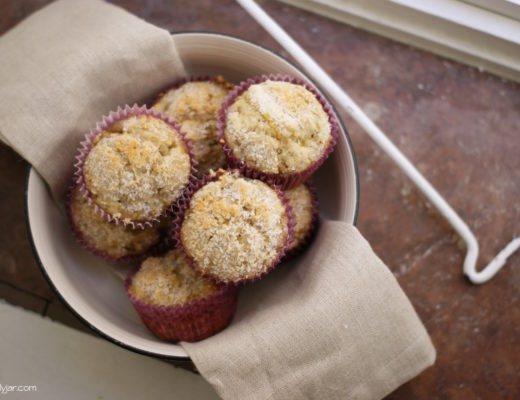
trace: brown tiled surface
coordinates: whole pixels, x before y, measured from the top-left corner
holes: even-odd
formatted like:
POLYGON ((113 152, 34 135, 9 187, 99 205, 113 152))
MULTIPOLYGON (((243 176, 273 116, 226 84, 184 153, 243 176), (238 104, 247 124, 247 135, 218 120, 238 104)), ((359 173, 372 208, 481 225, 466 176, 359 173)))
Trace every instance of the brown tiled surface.
POLYGON ((49 318, 55 321, 58 321, 66 325, 85 332, 89 333, 93 332, 89 328, 84 325, 60 300, 56 298, 48 302, 46 310, 44 315, 49 318))
MULTIPOLYGON (((486 262, 513 237, 520 235, 520 86, 491 75, 276 2, 261 1, 264 6, 355 99, 449 201, 477 234, 481 247, 480 266, 486 262)), ((479 287, 470 285, 460 273, 465 251, 459 239, 396 167, 347 116, 343 115, 357 154, 360 175, 361 193, 358 227, 396 276, 428 329, 438 352, 437 364, 389 396, 393 399, 472 399, 520 399, 520 255, 513 256, 507 266, 491 282, 479 287)), ((72 326, 78 326, 74 316, 58 303, 39 271, 33 258, 25 231, 23 196, 26 164, 5 146, 0 146, 0 233, 0 297, 41 313, 45 312, 72 326)), ((169 30, 195 30, 216 31, 243 37, 285 54, 275 42, 232 1, 142 1, 120 0, 115 2, 145 19, 169 30)), ((46 4, 47 0, 5 0, 0 3, 0 33, 4 32, 31 12, 46 4)))
POLYGON ((47 299, 52 298, 53 294, 51 289, 47 285, 39 270, 27 241, 27 237, 24 214, 24 191, 27 163, 9 148, 0 143, 0 227, 0 280, 26 290, 47 299))
POLYGON ((9 303, 17 305, 25 309, 33 311, 40 314, 44 313, 48 305, 48 301, 44 298, 38 296, 31 292, 19 289, 9 284, 4 282, 0 282, 0 299, 1 299, 9 303))

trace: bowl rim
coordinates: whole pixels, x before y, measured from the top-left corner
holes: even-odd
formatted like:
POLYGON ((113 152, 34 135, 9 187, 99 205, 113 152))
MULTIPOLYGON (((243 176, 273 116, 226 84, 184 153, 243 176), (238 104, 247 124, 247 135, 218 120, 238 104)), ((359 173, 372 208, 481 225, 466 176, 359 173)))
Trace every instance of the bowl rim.
MULTIPOLYGON (((30 176, 34 168, 29 164, 27 168, 24 195, 24 210, 26 226, 26 230, 32 252, 39 268, 48 284, 61 302, 79 319, 82 324, 101 337, 118 346, 136 353, 160 359, 171 360, 177 362, 184 362, 187 364, 193 364, 190 357, 166 355, 144 350, 125 343, 107 334, 90 323, 73 308, 64 298, 49 276, 46 269, 41 260, 34 241, 29 217, 28 202, 28 196, 30 176)), ((262 49, 282 59, 300 71, 314 86, 319 87, 300 67, 286 57, 264 46, 237 36, 208 31, 175 31, 170 32, 172 36, 196 34, 197 35, 220 36, 233 39, 262 49)), ((343 131, 353 158, 354 173, 355 177, 356 196, 354 210, 353 225, 356 225, 359 209, 360 189, 359 176, 356 156, 352 142, 348 132, 334 105, 330 100, 326 94, 320 91, 331 105, 338 118, 339 123, 343 131)))

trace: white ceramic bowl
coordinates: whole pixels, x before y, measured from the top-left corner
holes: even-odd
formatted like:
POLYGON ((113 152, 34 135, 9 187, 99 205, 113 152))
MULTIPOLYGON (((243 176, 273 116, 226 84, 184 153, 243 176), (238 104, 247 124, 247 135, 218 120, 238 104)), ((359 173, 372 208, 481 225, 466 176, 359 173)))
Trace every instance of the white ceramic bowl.
MULTIPOLYGON (((66 220, 53 202, 44 182, 35 170, 31 169, 28 176, 26 194, 26 211, 28 227, 34 251, 43 272, 58 295, 80 319, 97 332, 109 340, 128 349, 154 356, 187 361, 187 355, 180 346, 164 342, 156 338, 144 327, 127 298, 121 279, 104 266, 101 260, 83 250, 74 240, 66 220)), ((262 47, 240 39, 213 33, 179 33, 173 35, 180 55, 190 75, 209 75, 222 74, 227 80, 237 83, 250 77, 270 73, 285 73, 310 81, 300 70, 278 55, 262 47)), ((316 174, 314 180, 317 186, 322 217, 355 223, 359 196, 358 180, 354 153, 346 131, 342 126, 343 133, 339 137, 335 151, 316 174)))

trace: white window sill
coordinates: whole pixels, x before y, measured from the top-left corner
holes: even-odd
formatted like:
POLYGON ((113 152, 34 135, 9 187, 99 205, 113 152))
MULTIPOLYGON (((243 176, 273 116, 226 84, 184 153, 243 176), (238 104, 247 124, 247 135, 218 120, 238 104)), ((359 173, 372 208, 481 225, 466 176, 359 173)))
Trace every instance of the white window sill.
POLYGON ((281 0, 287 3, 332 18, 341 22, 391 38, 441 55, 516 81, 520 81, 520 21, 458 0, 306 0, 281 0))

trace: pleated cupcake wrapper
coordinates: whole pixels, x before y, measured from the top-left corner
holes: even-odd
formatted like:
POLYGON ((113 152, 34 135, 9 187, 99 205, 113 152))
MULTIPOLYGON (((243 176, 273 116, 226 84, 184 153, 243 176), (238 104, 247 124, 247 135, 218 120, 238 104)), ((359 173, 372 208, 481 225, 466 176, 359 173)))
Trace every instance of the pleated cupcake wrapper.
POLYGON ((331 154, 335 146, 339 132, 339 125, 334 111, 332 107, 321 93, 317 89, 298 78, 279 74, 272 74, 270 75, 264 75, 250 79, 241 83, 234 88, 226 98, 223 103, 219 113, 218 125, 219 139, 227 156, 229 165, 240 170, 245 176, 266 181, 270 181, 279 186, 284 190, 294 188, 307 180, 323 163, 331 154), (320 103, 327 114, 331 129, 331 138, 328 145, 323 153, 318 160, 301 172, 286 174, 274 174, 266 173, 246 164, 235 156, 225 137, 226 122, 228 109, 240 95, 244 93, 250 86, 267 81, 268 80, 286 82, 302 86, 312 93, 320 103))
POLYGON ((301 253, 308 245, 315 234, 317 230, 319 223, 319 205, 316 187, 314 185, 309 179, 304 184, 309 190, 311 196, 311 200, 312 214, 308 229, 306 233, 296 245, 295 247, 288 249, 283 261, 287 261, 295 257, 301 253))
POLYGON ((131 294, 129 290, 136 271, 129 274, 125 282, 125 288, 132 304, 146 327, 155 335, 161 339, 174 342, 179 341, 194 342, 204 339, 217 333, 229 325, 235 313, 238 293, 238 287, 231 285, 222 285, 217 292, 207 297, 182 305, 173 305, 169 306, 148 304, 140 300, 131 294))
POLYGON ((150 109, 145 106, 139 106, 135 104, 131 108, 128 104, 123 107, 118 107, 116 111, 111 111, 107 116, 103 116, 101 121, 97 122, 95 128, 85 135, 85 139, 80 144, 76 158, 74 177, 75 184, 77 184, 82 193, 97 212, 109 222, 119 224, 129 225, 134 229, 139 228, 144 229, 145 226, 152 226, 158 223, 161 217, 165 217, 173 211, 172 207, 176 203, 177 199, 171 204, 165 207, 160 216, 149 219, 126 221, 122 218, 117 217, 102 208, 94 199, 86 184, 84 174, 84 164, 89 153, 92 148, 95 137, 112 126, 112 125, 129 117, 139 115, 148 115, 162 120, 174 128, 184 141, 189 155, 191 168, 190 177, 190 181, 195 180, 196 168, 195 169, 196 162, 193 156, 191 142, 186 136, 177 122, 164 115, 163 113, 150 109))
POLYGON ((138 254, 127 255, 120 257, 115 257, 111 256, 103 250, 95 247, 88 243, 80 229, 76 225, 73 218, 73 213, 71 204, 73 192, 76 187, 73 185, 69 187, 66 199, 66 210, 71 230, 78 243, 89 252, 103 259, 108 262, 120 264, 138 264, 148 257, 159 255, 174 247, 174 243, 169 232, 161 232, 159 241, 146 250, 138 254))
POLYGON ((156 105, 162 98, 166 93, 172 90, 180 88, 183 85, 190 82, 214 82, 218 84, 222 84, 226 86, 234 87, 235 86, 226 81, 224 83, 216 81, 218 76, 214 76, 204 75, 206 76, 195 76, 186 78, 182 78, 174 82, 160 91, 156 97, 153 103, 152 107, 156 105))
POLYGON ((234 169, 223 170, 221 169, 210 175, 206 175, 194 182, 186 189, 178 203, 178 210, 173 221, 172 236, 178 247, 191 267, 199 274, 205 278, 219 284, 231 284, 238 285, 258 280, 267 274, 278 265, 285 255, 294 237, 294 228, 295 224, 293 211, 288 199, 282 190, 271 182, 265 182, 275 191, 285 207, 288 221, 288 236, 285 244, 280 250, 277 256, 267 268, 256 276, 231 282, 223 281, 217 276, 202 271, 182 243, 181 230, 186 211, 189 209, 190 202, 193 196, 197 191, 208 183, 216 181, 225 172, 232 172, 234 169))

